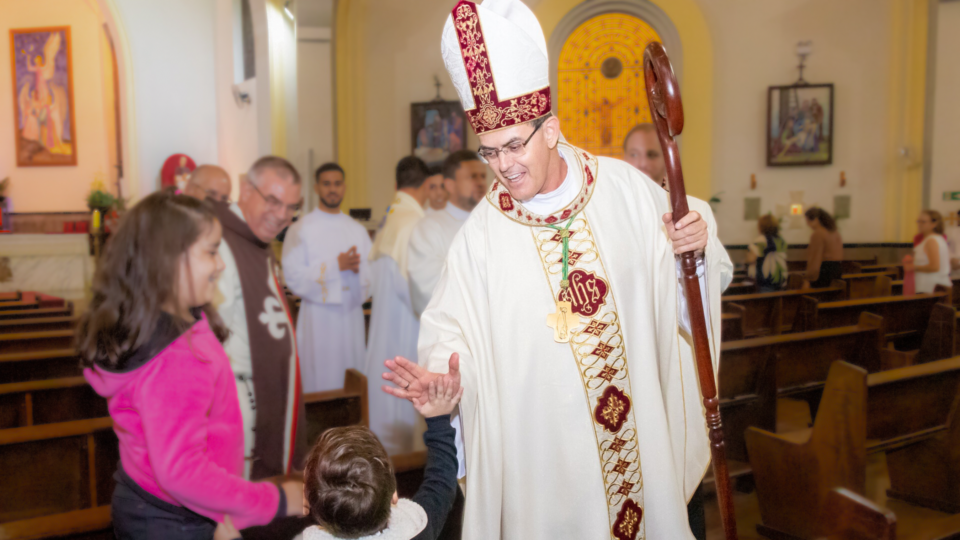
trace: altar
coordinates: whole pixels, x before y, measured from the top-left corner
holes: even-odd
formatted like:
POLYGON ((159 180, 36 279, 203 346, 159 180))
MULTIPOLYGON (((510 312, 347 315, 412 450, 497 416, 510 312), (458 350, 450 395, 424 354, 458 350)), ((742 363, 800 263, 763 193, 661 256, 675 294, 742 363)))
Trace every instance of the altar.
POLYGON ((92 283, 95 262, 89 253, 88 234, 0 234, 0 292, 36 291, 77 302, 86 300, 92 283))

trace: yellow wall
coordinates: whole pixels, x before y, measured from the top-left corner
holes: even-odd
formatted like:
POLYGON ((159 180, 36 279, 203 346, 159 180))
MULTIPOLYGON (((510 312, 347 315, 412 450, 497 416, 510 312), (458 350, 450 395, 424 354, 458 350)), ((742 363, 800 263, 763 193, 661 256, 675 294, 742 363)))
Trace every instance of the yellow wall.
POLYGON ((11 196, 15 212, 77 211, 86 209, 85 199, 95 175, 101 175, 106 179, 113 178, 110 159, 113 126, 108 124, 109 113, 105 109, 104 84, 106 80, 103 70, 111 68, 103 62, 107 57, 103 49, 101 22, 93 7, 85 0, 33 0, 29 2, 5 1, 0 8, 0 111, 0 178, 9 176, 12 182, 7 195, 11 196), (72 46, 73 82, 78 161, 77 166, 65 167, 16 167, 11 65, 9 29, 70 25, 72 46))

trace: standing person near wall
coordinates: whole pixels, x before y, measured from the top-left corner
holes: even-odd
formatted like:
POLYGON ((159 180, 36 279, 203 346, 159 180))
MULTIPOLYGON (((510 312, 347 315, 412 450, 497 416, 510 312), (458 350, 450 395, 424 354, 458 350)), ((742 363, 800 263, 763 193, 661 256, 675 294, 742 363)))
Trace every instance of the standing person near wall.
POLYGON ((946 240, 944 238, 944 228, 943 219, 940 213, 934 210, 923 210, 917 218, 918 233, 924 237, 919 244, 915 246, 913 260, 904 260, 904 272, 914 272, 915 278, 915 293, 932 293, 937 285, 951 287, 949 253, 946 240))
POLYGON ((840 279, 842 274, 841 265, 843 258, 843 241, 838 231, 834 218, 822 208, 814 207, 806 211, 805 215, 807 224, 811 228, 812 233, 807 251, 807 265, 803 280, 812 288, 821 288, 829 286, 832 281, 840 279))

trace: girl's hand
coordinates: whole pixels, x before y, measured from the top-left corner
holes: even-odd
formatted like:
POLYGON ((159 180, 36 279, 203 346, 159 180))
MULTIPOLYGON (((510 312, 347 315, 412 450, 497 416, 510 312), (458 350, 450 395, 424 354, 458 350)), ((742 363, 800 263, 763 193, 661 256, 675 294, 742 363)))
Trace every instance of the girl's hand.
POLYGON ((241 534, 233 527, 231 519, 229 516, 224 516, 224 521, 217 526, 214 533, 213 540, 234 540, 241 539, 241 534))
POLYGON ((414 405, 417 411, 426 418, 451 414, 454 407, 458 404, 463 392, 463 388, 459 383, 459 377, 446 374, 431 381, 428 385, 426 401, 421 403, 414 401, 414 405))
POLYGON ((303 493, 304 493, 304 487, 303 482, 295 480, 286 480, 280 484, 280 489, 282 489, 286 497, 287 506, 286 511, 286 516, 295 516, 306 515, 306 511, 303 493))

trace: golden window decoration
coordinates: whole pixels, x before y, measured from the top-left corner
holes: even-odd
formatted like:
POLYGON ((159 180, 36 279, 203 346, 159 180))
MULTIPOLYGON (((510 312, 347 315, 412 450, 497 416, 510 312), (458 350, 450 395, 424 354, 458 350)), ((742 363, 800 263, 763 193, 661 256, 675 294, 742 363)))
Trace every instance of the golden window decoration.
POLYGON ((558 98, 557 110, 565 136, 570 143, 597 155, 621 157, 624 138, 631 128, 640 123, 651 121, 644 84, 643 67, 643 52, 648 43, 661 40, 656 31, 647 23, 637 17, 612 12, 589 19, 574 30, 562 47, 558 63, 558 98))

